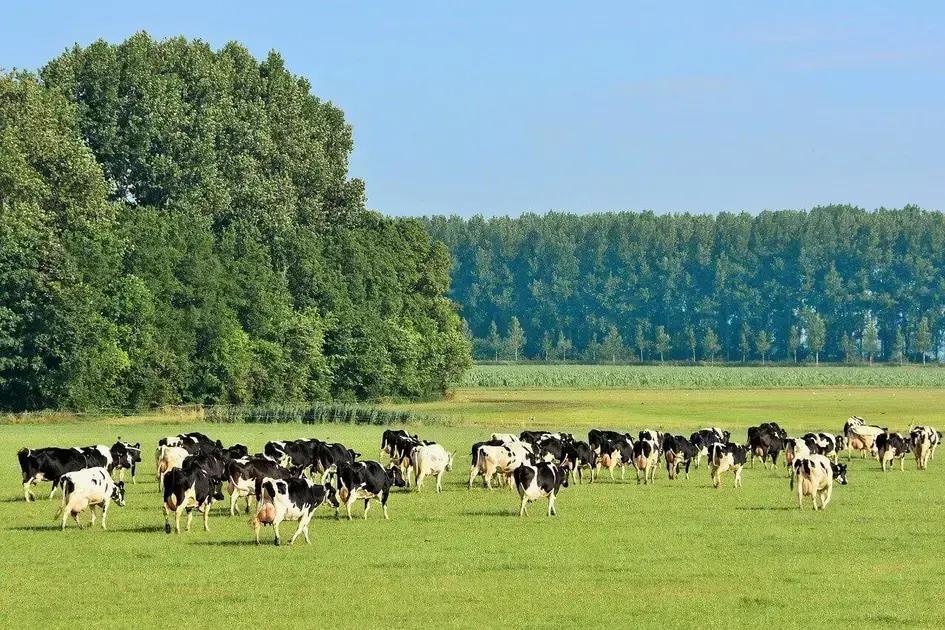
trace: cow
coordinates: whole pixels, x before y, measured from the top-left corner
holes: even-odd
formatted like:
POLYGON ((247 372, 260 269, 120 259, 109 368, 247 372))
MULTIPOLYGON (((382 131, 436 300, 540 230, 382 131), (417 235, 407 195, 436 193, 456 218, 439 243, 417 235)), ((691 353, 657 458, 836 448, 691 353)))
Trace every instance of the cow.
POLYGON ((297 530, 290 539, 289 546, 293 544, 300 534, 304 535, 305 542, 310 545, 309 530, 310 522, 317 508, 327 502, 337 507, 337 501, 334 488, 329 485, 319 485, 306 478, 278 478, 264 477, 261 482, 261 500, 255 516, 251 522, 254 531, 256 544, 260 545, 260 530, 262 525, 272 525, 274 529, 274 544, 278 546, 281 542, 279 527, 283 521, 298 521, 297 530))
POLYGON ((297 468, 303 470, 310 468, 314 465, 315 451, 322 442, 316 439, 300 439, 288 441, 269 441, 264 447, 264 453, 274 459, 286 468, 297 468))
POLYGON ((410 474, 413 469, 411 458, 411 454, 413 450, 421 446, 434 444, 436 443, 419 439, 416 435, 403 437, 404 436, 396 437, 390 451, 391 463, 397 464, 400 468, 405 480, 406 487, 410 487, 410 474))
POLYGON ((57 515, 62 514, 61 529, 65 530, 70 514, 80 529, 83 527, 77 516, 86 509, 90 509, 91 518, 90 527, 94 527, 96 518, 94 509, 98 506, 101 510, 101 528, 107 529, 106 522, 108 509, 112 500, 122 507, 125 505, 125 496, 124 485, 122 481, 115 482, 105 467, 94 467, 66 473, 57 481, 62 488, 63 495, 60 510, 57 515))
POLYGON ((529 451, 524 447, 524 443, 518 442, 498 446, 482 444, 472 454, 472 458, 468 486, 471 490, 473 482, 477 476, 482 475, 485 487, 491 489, 491 481, 497 472, 505 477, 510 477, 515 469, 529 461, 529 451))
POLYGON ((329 443, 321 442, 316 447, 314 452, 313 471, 321 474, 321 481, 324 483, 330 471, 335 470, 338 465, 342 463, 353 463, 361 454, 338 443, 329 443))
POLYGON ((186 531, 190 531, 194 508, 202 512, 205 532, 210 530, 208 520, 210 508, 214 500, 223 500, 224 496, 219 489, 219 480, 213 473, 201 467, 205 462, 198 458, 189 458, 183 466, 167 471, 162 479, 165 522, 165 532, 171 534, 169 518, 170 511, 175 513, 175 531, 180 535, 180 517, 182 512, 187 511, 186 531))
POLYGON ((588 443, 581 441, 576 441, 571 445, 565 446, 564 457, 573 464, 570 471, 575 472, 579 483, 583 483, 583 468, 588 468, 591 482, 593 483, 597 469, 597 455, 588 443))
POLYGON ((900 462, 900 469, 904 471, 904 463, 905 457, 910 451, 911 444, 909 439, 899 433, 891 433, 887 431, 876 437, 877 455, 883 471, 887 471, 887 466, 892 467, 891 464, 898 458, 900 462))
POLYGON ((113 461, 113 468, 119 470, 119 480, 124 482, 125 470, 131 470, 132 483, 136 484, 136 470, 137 464, 141 462, 141 447, 140 443, 132 444, 128 442, 124 442, 119 439, 110 449, 113 461))
POLYGON ((642 480, 644 484, 655 482, 655 470, 658 463, 659 449, 655 441, 643 437, 643 432, 641 432, 641 437, 632 445, 632 461, 636 472, 638 485, 641 481, 641 472, 644 474, 642 480))
POLYGON ((394 453, 394 449, 399 440, 401 440, 412 437, 404 430, 395 430, 389 429, 384 431, 382 435, 380 451, 382 457, 385 453, 389 456, 393 457, 394 453))
POLYGON ((588 432, 588 443, 593 450, 599 454, 601 445, 606 442, 614 443, 619 441, 625 439, 631 442, 635 441, 630 433, 622 433, 608 430, 592 429, 588 432))
MULTIPOLYGON (((864 459, 867 453, 874 453, 876 449, 875 446, 875 440, 877 436, 888 429, 885 427, 880 427, 873 425, 869 425, 861 418, 857 416, 852 416, 845 421, 843 434, 848 440, 848 448, 852 451, 862 451, 864 459)), ((848 452, 848 462, 851 456, 851 452, 848 452)))
POLYGON ((162 445, 158 447, 157 469, 156 473, 158 482, 158 489, 164 488, 164 476, 171 470, 180 468, 186 458, 190 456, 190 452, 179 446, 162 445))
POLYGON ((633 449, 636 442, 623 437, 614 442, 604 441, 599 446, 600 453, 598 459, 598 469, 604 469, 608 471, 612 480, 614 480, 613 469, 619 465, 621 469, 621 481, 625 478, 626 467, 633 463, 633 449))
POLYGON ((704 428, 692 433, 689 439, 697 450, 695 465, 697 469, 700 467, 702 458, 708 455, 708 449, 711 444, 719 441, 727 443, 730 437, 730 433, 719 428, 713 427, 711 428, 704 428))
POLYGON ((681 435, 673 435, 668 433, 664 435, 663 446, 663 450, 669 479, 674 480, 678 478, 679 467, 684 465, 686 479, 689 478, 690 467, 694 458, 696 457, 697 449, 691 442, 681 435))
POLYGON ((536 464, 526 464, 519 467, 514 471, 513 476, 516 489, 521 499, 519 517, 528 516, 527 509, 527 503, 536 501, 540 498, 547 497, 549 502, 548 511, 548 516, 553 516, 557 514, 555 503, 556 497, 561 487, 568 487, 567 474, 565 470, 557 464, 546 462, 540 462, 536 464))
POLYGON ((912 451, 916 460, 917 469, 922 470, 926 469, 932 453, 934 445, 937 445, 939 437, 937 432, 933 427, 920 425, 921 426, 910 427, 910 440, 912 451))
POLYGON ((453 458, 454 454, 448 452, 440 444, 430 444, 416 447, 411 454, 411 462, 417 491, 421 490, 424 478, 429 475, 436 475, 436 493, 442 492, 442 479, 445 472, 452 470, 453 458))
POLYGON ((756 457, 761 459, 766 468, 768 468, 768 459, 776 468, 778 455, 785 447, 786 436, 782 437, 780 432, 760 427, 751 427, 748 431, 748 446, 750 458, 750 465, 753 466, 756 457))
POLYGON ((747 460, 747 451, 745 447, 737 444, 716 442, 710 446, 708 459, 711 479, 715 488, 719 488, 721 484, 721 475, 730 470, 735 474, 734 488, 742 487, 742 473, 747 460))
POLYGON ((64 474, 84 469, 95 465, 89 463, 88 455, 97 447, 75 448, 46 447, 37 449, 22 448, 17 453, 22 475, 22 483, 26 502, 36 499, 30 488, 40 482, 48 481, 53 484, 48 498, 52 499, 58 486, 58 481, 64 474))
POLYGON ((215 449, 223 449, 222 442, 212 440, 207 436, 199 432, 191 432, 189 433, 182 433, 175 436, 168 436, 159 439, 155 455, 155 464, 156 468, 160 468, 160 460, 162 456, 162 447, 174 447, 186 450, 188 454, 197 454, 215 449))
POLYGON ((505 433, 493 433, 491 437, 491 441, 498 441, 504 444, 515 443, 521 441, 519 437, 513 434, 505 433))
POLYGON ((846 472, 847 464, 836 464, 830 461, 825 455, 813 454, 806 457, 796 459, 792 464, 792 470, 790 487, 793 490, 796 483, 799 509, 803 509, 803 496, 811 496, 814 510, 818 510, 818 498, 820 502, 819 509, 823 510, 830 503, 834 481, 842 485, 847 485, 846 472))
POLYGON ((257 487, 265 477, 279 479, 298 478, 302 476, 302 468, 286 468, 268 457, 253 456, 235 459, 231 459, 227 464, 227 488, 230 495, 230 512, 231 516, 235 515, 237 503, 240 497, 245 499, 245 511, 249 513, 250 496, 254 496, 258 502, 260 498, 261 487, 257 487))
POLYGON ((392 465, 385 469, 379 462, 373 461, 351 462, 344 461, 338 464, 335 473, 337 480, 337 490, 335 506, 335 515, 337 519, 340 504, 344 504, 346 508, 348 519, 351 520, 351 505, 360 498, 364 501, 364 518, 366 520, 372 497, 382 505, 385 520, 389 518, 387 504, 392 487, 405 487, 404 479, 399 467, 392 465))
POLYGON ((812 454, 806 441, 801 438, 789 438, 784 441, 784 460, 787 466, 791 467, 795 460, 807 457, 812 454))

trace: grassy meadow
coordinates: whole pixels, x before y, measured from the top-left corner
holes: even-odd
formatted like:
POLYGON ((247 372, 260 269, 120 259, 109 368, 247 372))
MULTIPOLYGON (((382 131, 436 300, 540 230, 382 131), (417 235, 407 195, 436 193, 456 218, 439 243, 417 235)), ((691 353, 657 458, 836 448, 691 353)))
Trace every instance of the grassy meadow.
MULTIPOLYGON (((0 535, 0 627, 16 627, 40 621, 49 628, 83 625, 153 627, 190 622, 243 627, 282 625, 288 617, 305 626, 589 627, 603 624, 622 626, 715 627, 732 625, 945 627, 945 547, 941 543, 941 524, 945 519, 945 454, 920 473, 910 456, 905 471, 882 474, 876 461, 853 459, 847 487, 837 488, 827 512, 798 511, 784 470, 748 469, 741 489, 735 491, 729 474, 720 490, 712 489, 705 466, 674 483, 661 471, 654 486, 638 486, 632 478, 566 488, 558 498, 559 517, 547 519, 545 501, 532 505, 528 519, 518 519, 518 496, 508 489, 466 491, 470 444, 496 430, 551 426, 584 434, 589 427, 638 429, 649 426, 686 432, 708 424, 728 427, 741 440, 746 426, 774 418, 794 434, 811 428, 838 431, 851 412, 899 430, 918 422, 944 426, 945 389, 821 388, 804 389, 458 389, 449 400, 392 406, 442 420, 408 428, 459 453, 442 494, 397 491, 390 501, 390 522, 373 506, 368 520, 335 521, 328 509, 317 514, 311 527, 313 544, 290 547, 254 546, 247 516, 229 517, 217 503, 206 534, 195 516, 193 531, 180 537, 164 534, 161 505, 153 475, 153 446, 160 436, 198 429, 229 443, 240 441, 257 450, 269 439, 309 436, 343 442, 376 459, 382 427, 333 424, 210 424, 187 415, 107 418, 0 426, 0 497, 6 512, 0 535), (36 504, 23 502, 15 451, 22 446, 79 445, 112 441, 118 437, 147 445, 138 484, 130 487, 126 508, 111 507, 108 532, 58 528, 53 516, 59 501, 47 502, 48 484, 40 485, 36 504)), ((296 526, 286 522, 282 535, 288 540, 296 526)))

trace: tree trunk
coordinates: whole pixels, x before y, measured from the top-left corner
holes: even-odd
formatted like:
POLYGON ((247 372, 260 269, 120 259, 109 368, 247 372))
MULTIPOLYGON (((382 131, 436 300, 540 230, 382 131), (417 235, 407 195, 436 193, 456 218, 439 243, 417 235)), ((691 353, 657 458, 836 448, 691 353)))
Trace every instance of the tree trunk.
POLYGON ((817 352, 815 352, 815 367, 818 366, 819 366, 819 351, 817 352))

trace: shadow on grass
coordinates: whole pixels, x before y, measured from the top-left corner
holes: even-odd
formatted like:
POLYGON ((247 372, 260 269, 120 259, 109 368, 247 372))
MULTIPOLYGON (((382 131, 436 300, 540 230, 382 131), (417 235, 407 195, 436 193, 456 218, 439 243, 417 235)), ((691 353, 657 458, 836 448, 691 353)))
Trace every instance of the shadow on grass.
MULTIPOLYGON (((61 524, 57 523, 55 524, 27 526, 18 526, 6 528, 6 531, 17 531, 32 532, 61 530, 61 524)), ((78 529, 71 520, 67 529, 78 529)), ((82 529, 88 529, 88 525, 84 524, 82 529)))
MULTIPOLYGON (((218 540, 196 541, 191 544, 195 545, 217 547, 255 547, 257 546, 254 539, 249 539, 247 540, 218 540)), ((275 546, 270 539, 270 541, 261 540, 259 547, 271 546, 275 546)), ((288 541, 284 540, 282 546, 288 546, 288 541)))
POLYGON ((134 527, 112 530, 116 533, 127 533, 131 534, 142 533, 158 533, 164 534, 164 525, 143 525, 134 527))
POLYGON ((480 516, 503 517, 518 517, 518 512, 510 510, 507 508, 498 508, 492 509, 469 510, 461 512, 462 515, 467 516, 480 516))
POLYGON ((795 506, 738 506, 734 509, 742 511, 796 511, 799 509, 795 506))

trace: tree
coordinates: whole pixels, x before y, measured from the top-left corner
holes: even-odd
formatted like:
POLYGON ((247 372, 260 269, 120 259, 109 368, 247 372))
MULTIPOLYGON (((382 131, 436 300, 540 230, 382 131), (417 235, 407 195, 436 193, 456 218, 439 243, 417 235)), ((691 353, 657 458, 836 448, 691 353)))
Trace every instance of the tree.
POLYGON ((487 340, 487 346, 494 355, 494 360, 498 363, 499 354, 503 344, 502 340, 499 334, 496 322, 493 320, 490 325, 487 340))
POLYGON ((798 328, 795 324, 790 327, 788 338, 788 348, 793 356, 794 363, 797 363, 797 351, 800 346, 800 337, 798 328))
POLYGON ((826 338, 826 328, 823 320, 817 312, 813 310, 809 310, 806 317, 806 338, 808 351, 814 354, 815 361, 815 365, 819 365, 819 355, 824 346, 826 338))
POLYGON ((751 332, 747 322, 743 322, 741 327, 739 347, 741 351, 741 361, 744 363, 751 350, 751 332))
POLYGON ((647 338, 648 323, 639 319, 636 325, 635 346, 638 351, 641 363, 644 363, 644 354, 649 345, 647 338))
POLYGON ((557 352, 562 361, 566 362, 568 353, 572 347, 572 342, 565 335, 563 331, 559 331, 556 347, 557 352))
POLYGON ((896 327, 895 337, 891 352, 891 358, 896 361, 902 366, 906 349, 905 337, 902 330, 901 326, 896 327))
POLYGON ((512 316, 506 339, 506 344, 513 357, 513 361, 517 362, 519 359, 519 353, 524 346, 526 341, 523 329, 517 317, 512 316))
POLYGON ((671 348, 671 343, 669 334, 665 330, 664 326, 660 325, 656 328, 654 347, 656 351, 660 354, 660 360, 662 364, 664 361, 664 354, 669 352, 671 348))
POLYGON ((687 346, 691 354, 692 359, 691 359, 694 364, 696 361, 696 353, 697 345, 695 332, 694 327, 690 325, 686 327, 685 331, 686 341, 687 346))
POLYGON ((553 349, 553 346, 549 332, 547 330, 543 332, 542 343, 542 351, 545 362, 550 362, 551 353, 553 349))
POLYGON ((843 353, 844 362, 851 363, 855 361, 857 354, 857 348, 855 342, 848 333, 844 333, 841 339, 840 345, 843 353))
POLYGON ((616 326, 611 325, 608 330, 607 334, 601 346, 601 351, 603 355, 610 356, 612 363, 616 363, 617 358, 623 354, 624 350, 624 344, 623 339, 616 326))
POLYGON ((917 326, 914 342, 915 349, 921 356, 923 365, 926 365, 926 357, 931 348, 931 338, 929 325, 929 321, 927 317, 922 317, 917 326))
POLYGON ((707 328, 703 338, 703 348, 704 354, 710 361, 714 363, 714 357, 719 352, 720 348, 717 335, 712 328, 707 328))
POLYGON ((585 348, 584 355, 586 360, 592 363, 597 363, 599 358, 600 348, 600 344, 598 341, 597 333, 594 332, 591 339, 585 348))
POLYGON ((755 346, 757 351, 761 356, 763 365, 764 365, 767 354, 771 347, 772 343, 767 331, 763 330, 760 330, 755 337, 755 346))
POLYGON ((879 337, 876 322, 871 313, 866 313, 864 327, 862 333, 862 350, 868 357, 869 365, 872 366, 874 354, 879 353, 879 337))

